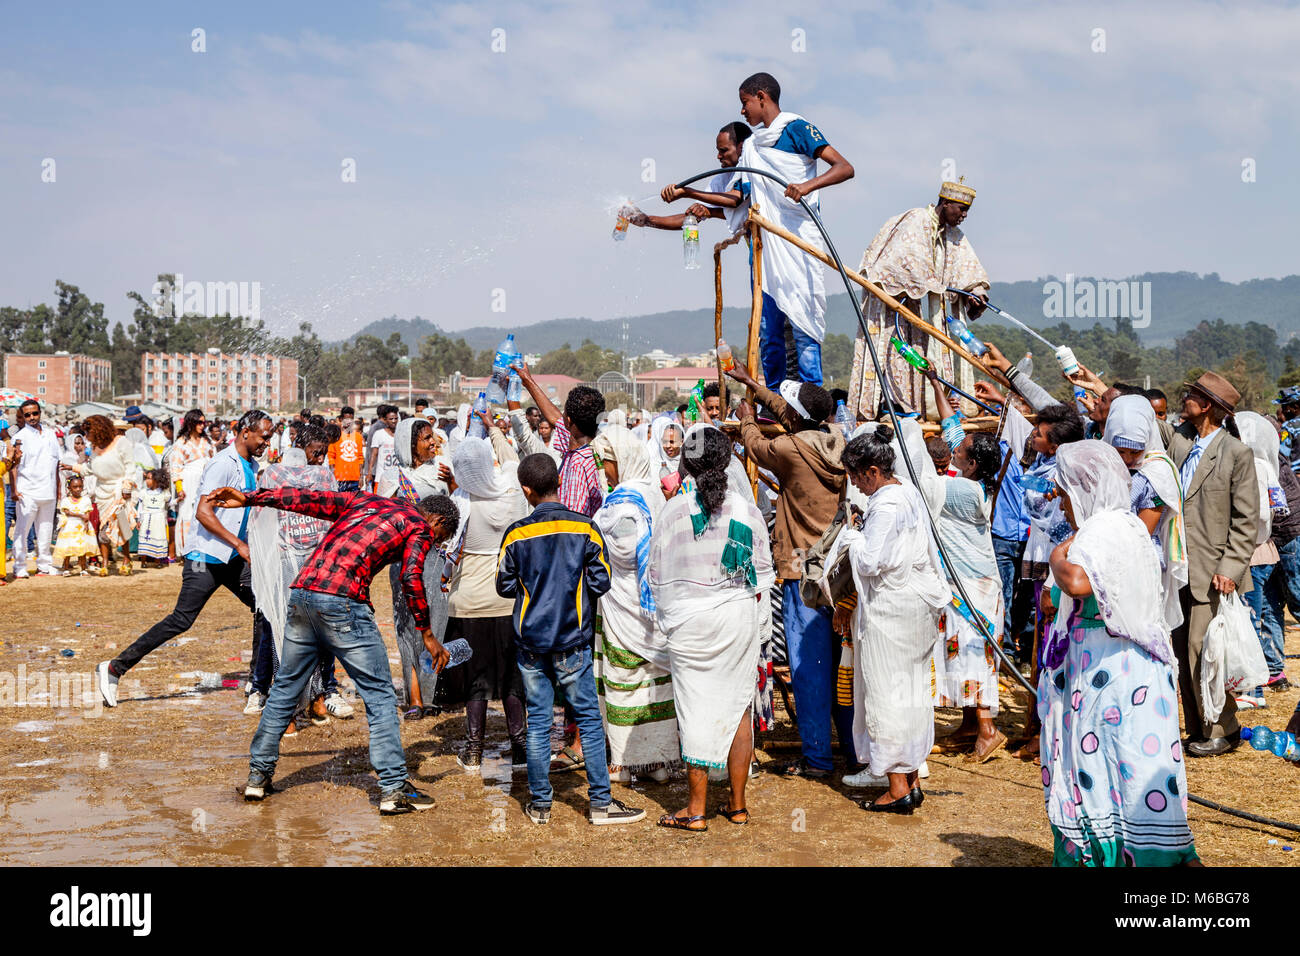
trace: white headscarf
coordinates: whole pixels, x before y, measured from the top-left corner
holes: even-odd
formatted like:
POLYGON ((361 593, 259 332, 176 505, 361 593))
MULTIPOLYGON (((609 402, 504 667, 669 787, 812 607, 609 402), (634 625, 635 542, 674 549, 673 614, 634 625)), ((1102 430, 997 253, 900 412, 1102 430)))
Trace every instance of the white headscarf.
POLYGON ((1178 469, 1166 452, 1152 406, 1144 396, 1128 395, 1118 397, 1111 403, 1104 432, 1104 440, 1116 448, 1145 449, 1145 455, 1137 470, 1148 480, 1167 510, 1157 527, 1156 534, 1160 541, 1163 560, 1164 611, 1166 622, 1171 630, 1182 623, 1183 616, 1177 592, 1188 580, 1186 547, 1182 513, 1183 495, 1178 469))
MULTIPOLYGON (((421 498, 434 494, 447 494, 449 489, 438 473, 441 464, 451 465, 450 460, 440 455, 416 467, 413 457, 412 447, 416 426, 430 425, 427 419, 414 417, 400 421, 395 432, 394 442, 400 469, 421 498)), ((434 433, 442 439, 444 452, 446 447, 446 436, 440 429, 434 428, 434 433)))
POLYGON ((658 469, 650 459, 649 450, 645 443, 638 441, 632 431, 620 425, 610 425, 603 429, 591 443, 593 451, 603 461, 614 461, 618 466, 619 486, 629 485, 642 493, 653 518, 657 516, 664 503, 658 484, 658 469))
MULTIPOLYGON (((1170 663, 1174 660, 1169 628, 1166 622, 1159 559, 1150 545, 1146 528, 1130 509, 1130 474, 1115 448, 1102 441, 1088 440, 1061 445, 1057 454, 1056 480, 1068 495, 1078 529, 1067 552, 1069 560, 1082 568, 1090 581, 1099 611, 1111 633, 1131 640, 1162 661, 1170 663)), ((1064 602, 1060 612, 1068 616, 1070 609, 1064 602)))
POLYGON ((1259 543, 1271 535, 1271 523, 1274 516, 1281 517, 1289 514, 1290 508, 1285 495, 1280 486, 1279 466, 1280 440, 1276 430, 1270 421, 1257 413, 1245 410, 1235 415, 1241 441, 1251 448, 1255 461, 1257 477, 1261 485, 1263 497, 1261 504, 1261 522, 1264 526, 1259 529, 1259 543))
POLYGON ((663 447, 663 436, 669 428, 674 428, 684 436, 684 429, 669 416, 661 416, 653 421, 651 428, 651 436, 649 444, 650 459, 652 463, 657 463, 661 477, 677 469, 680 462, 680 450, 678 457, 674 458, 668 456, 663 447))

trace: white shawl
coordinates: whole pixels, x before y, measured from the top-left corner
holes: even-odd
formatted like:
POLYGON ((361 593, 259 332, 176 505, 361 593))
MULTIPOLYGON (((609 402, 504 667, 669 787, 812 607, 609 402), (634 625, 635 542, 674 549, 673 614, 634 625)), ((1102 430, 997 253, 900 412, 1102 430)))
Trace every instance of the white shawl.
MULTIPOLYGON (((821 263, 784 240, 768 232, 763 237, 762 262, 764 288, 779 308, 797 328, 821 342, 824 336, 826 296, 821 263)), ((770 172, 789 183, 800 183, 815 177, 816 158, 773 148, 788 123, 804 119, 797 114, 782 111, 767 127, 756 130, 743 144, 740 165, 770 172)), ((762 216, 796 234, 819 250, 823 247, 816 225, 799 204, 784 197, 785 188, 765 177, 743 174, 750 183, 750 199, 762 216)), ((814 209, 818 208, 817 190, 804 197, 814 209)))

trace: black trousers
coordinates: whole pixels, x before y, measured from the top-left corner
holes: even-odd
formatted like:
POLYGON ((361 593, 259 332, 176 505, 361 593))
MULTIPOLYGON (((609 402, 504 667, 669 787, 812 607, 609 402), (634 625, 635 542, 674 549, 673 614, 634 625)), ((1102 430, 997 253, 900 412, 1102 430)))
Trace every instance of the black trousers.
POLYGON ((185 560, 181 588, 174 609, 169 615, 152 627, 110 663, 110 672, 119 677, 154 650, 190 629, 199 614, 213 594, 221 587, 225 587, 237 596, 251 611, 254 607, 250 567, 241 557, 235 554, 227 564, 216 564, 190 560, 185 560))

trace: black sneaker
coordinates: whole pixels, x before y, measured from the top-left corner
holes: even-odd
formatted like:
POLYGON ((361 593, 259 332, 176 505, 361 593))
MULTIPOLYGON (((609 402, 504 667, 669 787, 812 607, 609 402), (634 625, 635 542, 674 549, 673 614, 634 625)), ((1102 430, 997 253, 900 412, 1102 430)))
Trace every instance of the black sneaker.
POLYGON ((525 808, 525 814, 532 823, 539 825, 544 825, 549 824, 551 817, 551 811, 550 807, 541 807, 535 804, 530 801, 525 808))
POLYGON ((801 757, 787 765, 780 771, 783 776, 796 776, 816 780, 828 779, 831 775, 831 770, 821 770, 809 766, 805 758, 801 757))
POLYGON ((244 790, 244 799, 251 802, 263 800, 268 795, 275 792, 272 786, 272 775, 251 769, 244 790))
POLYGON ((1264 685, 1265 689, 1272 692, 1280 692, 1290 690, 1292 685, 1285 674, 1279 674, 1276 678, 1272 679, 1264 685))
POLYGON ((527 750, 525 745, 512 743, 511 750, 511 763, 513 769, 527 769, 527 750))
POLYGON ((417 789, 411 781, 407 780, 400 789, 383 793, 380 799, 379 812, 383 815, 395 815, 431 809, 437 804, 433 797, 417 789))
POLYGON ((457 762, 459 766, 467 772, 476 773, 481 772, 482 766, 482 754, 481 750, 467 748, 457 755, 457 762))
POLYGON ((629 807, 616 799, 612 799, 608 806, 600 808, 590 808, 589 813, 589 822, 594 825, 611 825, 635 823, 646 818, 644 809, 629 807))

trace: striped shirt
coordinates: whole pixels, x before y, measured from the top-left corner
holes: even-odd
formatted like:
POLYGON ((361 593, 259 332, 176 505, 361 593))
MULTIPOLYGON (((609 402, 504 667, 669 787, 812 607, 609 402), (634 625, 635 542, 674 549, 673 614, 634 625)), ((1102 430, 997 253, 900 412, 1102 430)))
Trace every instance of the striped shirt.
POLYGON ((590 443, 570 450, 571 434, 561 420, 555 424, 551 444, 552 450, 561 455, 559 470, 559 501, 569 510, 591 517, 602 507, 604 498, 604 481, 595 461, 594 453, 590 443))

